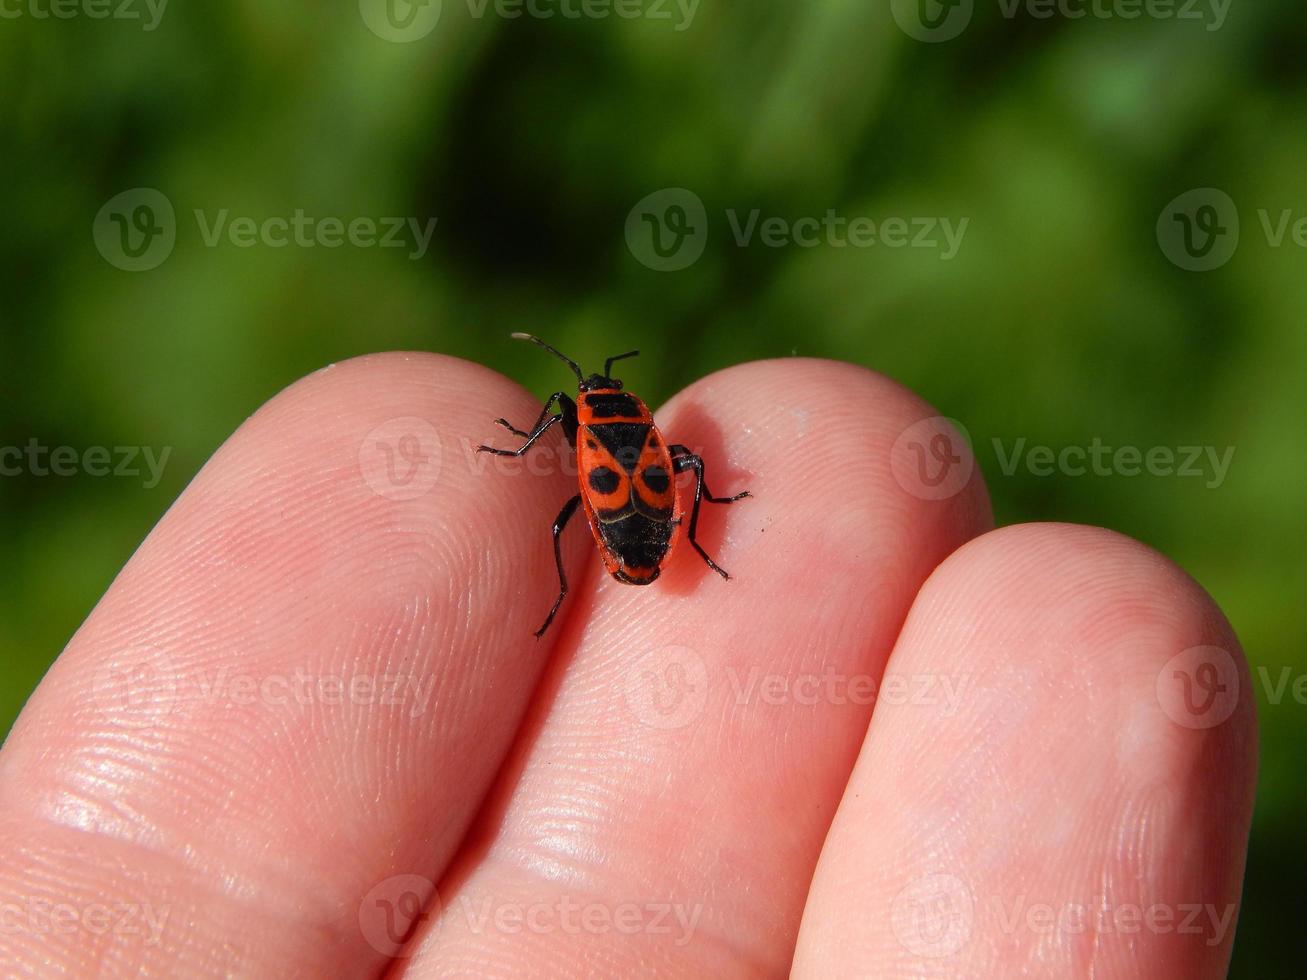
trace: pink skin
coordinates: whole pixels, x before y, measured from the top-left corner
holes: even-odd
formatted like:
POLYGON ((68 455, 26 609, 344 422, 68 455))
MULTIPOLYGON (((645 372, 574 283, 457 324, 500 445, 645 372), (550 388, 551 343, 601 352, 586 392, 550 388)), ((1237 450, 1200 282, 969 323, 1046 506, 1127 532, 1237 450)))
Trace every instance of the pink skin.
POLYGON ((158 525, 50 670, 0 752, 0 961, 31 974, 308 977, 388 973, 422 977, 688 976, 1223 976, 1229 958, 1255 776, 1255 724, 1241 651, 1221 613, 1196 584, 1147 548, 1100 529, 1036 524, 991 531, 988 499, 978 472, 954 495, 913 494, 889 464, 901 433, 936 412, 907 390, 857 367, 797 359, 740 366, 699 381, 657 414, 665 435, 704 453, 713 492, 756 494, 730 507, 705 504, 700 539, 734 578, 722 583, 683 541, 657 584, 635 589, 604 577, 585 528, 569 527, 563 548, 574 590, 542 642, 531 636, 556 592, 548 528, 576 483, 558 464, 561 435, 549 434, 537 473, 472 456, 476 443, 515 444, 491 419, 533 420, 538 400, 493 372, 446 357, 391 354, 354 360, 308 377, 277 397, 229 439, 158 525), (1175 655, 1201 644, 1228 650, 1233 699, 1220 725, 1189 728, 1164 693, 1175 655), (400 417, 425 420, 440 437, 438 477, 423 494, 379 493, 374 429, 400 417), (287 697, 293 678, 402 678, 401 691, 287 697), (389 903, 417 889, 428 902, 398 959, 379 925, 389 903), (673 682, 682 698, 654 704, 650 678, 673 682), (67 906, 57 929, 39 911, 67 906), (1105 904, 1117 927, 1093 926, 1105 904), (873 721, 869 689, 884 683, 873 721))

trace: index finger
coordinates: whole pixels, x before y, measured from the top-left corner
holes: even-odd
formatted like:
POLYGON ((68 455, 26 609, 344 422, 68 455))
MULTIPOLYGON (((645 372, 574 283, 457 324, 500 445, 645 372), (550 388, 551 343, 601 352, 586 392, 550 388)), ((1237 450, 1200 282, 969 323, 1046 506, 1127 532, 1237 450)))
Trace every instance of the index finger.
POLYGON ((461 836, 511 738, 549 648, 531 638, 536 608, 550 597, 552 564, 543 535, 565 478, 557 468, 539 478, 487 479, 484 470, 504 464, 470 453, 471 442, 491 437, 493 412, 529 421, 539 407, 525 391, 484 368, 439 356, 390 354, 358 359, 316 373, 270 401, 219 450, 139 549, 32 697, 0 754, 0 961, 44 971, 97 964, 104 975, 323 975, 366 972, 395 952, 461 836), (63 909, 60 929, 47 928, 50 908, 63 909))

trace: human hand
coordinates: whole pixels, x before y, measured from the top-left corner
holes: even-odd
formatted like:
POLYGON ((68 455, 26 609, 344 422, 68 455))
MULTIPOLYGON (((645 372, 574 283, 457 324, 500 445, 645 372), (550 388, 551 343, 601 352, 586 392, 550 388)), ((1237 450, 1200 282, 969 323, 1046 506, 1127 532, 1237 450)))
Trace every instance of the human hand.
POLYGON ((683 542, 657 584, 637 589, 603 577, 587 530, 570 528, 563 549, 574 589, 542 642, 531 636, 557 591, 548 526, 575 485, 555 432, 534 472, 474 455, 500 416, 533 419, 539 401, 495 373, 448 357, 385 354, 316 372, 271 401, 222 447, 148 537, 42 682, 0 752, 0 960, 7 975, 200 976, 610 977, 649 976, 1222 976, 1228 963, 1251 809, 1256 750, 1251 690, 1237 641, 1217 607, 1191 579, 1145 547, 1103 529, 1034 524, 991 531, 987 492, 961 455, 943 485, 925 468, 936 412, 901 387, 856 367, 799 359, 744 365, 697 382, 657 415, 666 436, 702 452, 720 493, 750 488, 753 500, 704 511, 701 539, 734 577, 723 583, 683 542))

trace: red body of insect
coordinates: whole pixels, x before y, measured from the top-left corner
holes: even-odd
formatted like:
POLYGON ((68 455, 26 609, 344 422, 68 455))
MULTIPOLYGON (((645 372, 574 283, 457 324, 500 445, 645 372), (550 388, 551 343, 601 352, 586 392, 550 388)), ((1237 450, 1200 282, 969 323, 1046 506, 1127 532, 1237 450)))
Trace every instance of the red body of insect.
POLYGON ((578 393, 576 442, 581 501, 607 570, 617 579, 629 584, 649 584, 658 577, 661 565, 672 552, 680 526, 680 508, 673 479, 674 465, 671 453, 653 421, 652 414, 640 399, 619 389, 607 388, 578 393))
POLYGON ((690 542, 709 566, 724 578, 730 578, 706 553, 696 539, 700 502, 729 503, 750 496, 747 492, 724 498, 714 497, 706 487, 703 460, 684 446, 666 444, 644 402, 624 390, 621 381, 611 377, 612 362, 638 354, 635 350, 606 360, 604 373, 585 377, 575 363, 536 337, 516 333, 513 337, 532 341, 570 365, 579 382, 576 402, 560 391, 549 396, 534 429, 528 433, 501 419, 495 421, 527 441, 517 450, 503 450, 481 445, 478 450, 505 456, 522 456, 553 424, 560 424, 577 454, 580 492, 565 504, 553 526, 554 548, 560 583, 559 594, 537 637, 548 628, 568 590, 558 538, 579 504, 583 507, 606 568, 617 581, 644 586, 655 581, 675 544, 682 521, 673 475, 688 469, 695 470, 696 485, 688 532, 690 542), (550 414, 555 403, 559 413, 550 414))

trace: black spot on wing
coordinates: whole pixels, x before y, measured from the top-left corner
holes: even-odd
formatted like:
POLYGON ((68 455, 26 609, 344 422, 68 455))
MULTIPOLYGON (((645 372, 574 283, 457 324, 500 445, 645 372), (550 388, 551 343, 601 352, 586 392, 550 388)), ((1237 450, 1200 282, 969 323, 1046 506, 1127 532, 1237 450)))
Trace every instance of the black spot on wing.
POLYGON ((665 493, 670 485, 670 476, 662 466, 655 464, 647 467, 641 474, 641 478, 647 487, 656 494, 665 493))
POLYGON ((637 464, 650 429, 649 424, 621 423, 605 423, 588 427, 590 431, 600 440, 618 463, 628 473, 633 473, 637 464))
POLYGON ((588 481, 590 487, 598 493, 606 495, 615 492, 621 483, 619 474, 605 466, 600 466, 589 472, 588 481))

